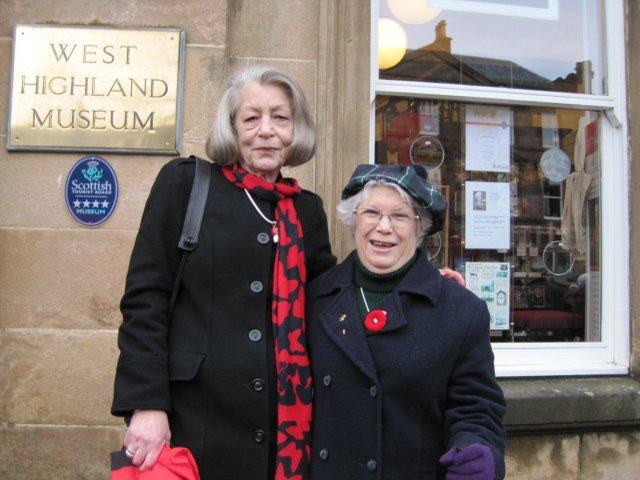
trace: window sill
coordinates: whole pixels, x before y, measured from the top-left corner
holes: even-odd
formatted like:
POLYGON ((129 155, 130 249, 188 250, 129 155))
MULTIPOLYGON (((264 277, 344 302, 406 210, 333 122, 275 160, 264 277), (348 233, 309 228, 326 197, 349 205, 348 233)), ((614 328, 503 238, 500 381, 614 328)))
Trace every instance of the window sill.
POLYGON ((640 429, 640 382, 630 377, 591 377, 589 378, 551 378, 498 380, 507 398, 507 410, 504 420, 508 434, 515 435, 561 433, 601 430, 640 429))

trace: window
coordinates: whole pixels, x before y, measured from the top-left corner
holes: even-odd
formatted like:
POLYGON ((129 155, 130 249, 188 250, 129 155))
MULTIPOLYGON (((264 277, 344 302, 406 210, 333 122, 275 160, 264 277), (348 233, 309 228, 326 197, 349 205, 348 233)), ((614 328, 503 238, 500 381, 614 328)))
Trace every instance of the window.
POLYGON ((464 274, 470 289, 487 302, 491 315, 491 333, 499 376, 626 373, 628 369, 628 247, 625 127, 617 119, 625 119, 622 20, 621 2, 598 0, 425 0, 418 2, 374 0, 372 4, 372 62, 371 161, 377 163, 418 164, 425 166, 430 181, 448 198, 449 208, 443 231, 429 238, 424 246, 433 265, 451 267, 464 274))
POLYGON ((384 0, 379 2, 379 15, 383 29, 389 29, 406 38, 406 51, 401 61, 391 65, 387 62, 380 71, 380 79, 405 80, 564 92, 595 94, 603 94, 604 75, 601 31, 602 5, 601 0, 524 0, 496 0, 437 0, 429 1, 384 0))

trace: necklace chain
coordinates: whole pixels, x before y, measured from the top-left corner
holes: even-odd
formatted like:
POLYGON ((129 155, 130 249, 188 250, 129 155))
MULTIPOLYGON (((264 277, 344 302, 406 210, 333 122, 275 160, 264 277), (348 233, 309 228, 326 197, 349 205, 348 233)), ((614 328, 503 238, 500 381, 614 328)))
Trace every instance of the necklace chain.
POLYGON ((368 313, 370 312, 370 309, 364 293, 363 287, 360 287, 360 292, 365 306, 368 313))
POLYGON ((261 210, 257 205, 248 190, 244 187, 244 191, 251 203, 254 208, 264 221, 271 224, 271 235, 274 243, 278 243, 279 239, 277 221, 269 219, 261 210))
POLYGON ((274 220, 269 219, 259 208, 252 197, 247 188, 243 189, 250 201, 254 208, 258 213, 264 220, 266 222, 272 225, 272 226, 276 226, 277 222, 274 220))

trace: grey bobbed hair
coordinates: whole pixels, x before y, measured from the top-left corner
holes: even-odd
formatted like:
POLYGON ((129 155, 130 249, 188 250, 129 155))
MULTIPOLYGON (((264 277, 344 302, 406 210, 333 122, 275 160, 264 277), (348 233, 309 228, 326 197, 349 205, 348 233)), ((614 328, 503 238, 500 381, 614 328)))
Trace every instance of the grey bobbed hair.
POLYGON ((279 70, 265 66, 250 66, 234 75, 230 79, 228 88, 221 99, 216 117, 211 127, 206 147, 206 153, 212 161, 221 165, 230 165, 237 162, 240 158, 240 151, 236 132, 234 124, 236 112, 241 100, 241 91, 247 85, 254 82, 265 86, 269 85, 281 88, 287 96, 292 107, 294 132, 285 165, 290 166, 300 165, 308 161, 314 156, 316 149, 316 137, 314 121, 306 98, 297 81, 287 74, 279 70))

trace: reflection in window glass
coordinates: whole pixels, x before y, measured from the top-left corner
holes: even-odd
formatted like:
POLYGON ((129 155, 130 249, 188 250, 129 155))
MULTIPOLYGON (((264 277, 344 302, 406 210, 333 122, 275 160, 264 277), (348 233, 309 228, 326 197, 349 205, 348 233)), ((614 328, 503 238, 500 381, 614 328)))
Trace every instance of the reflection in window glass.
POLYGON ((421 81, 593 94, 604 94, 603 35, 602 0, 519 0, 515 1, 493 0, 425 0, 419 1, 379 0, 379 75, 381 79, 421 81))
POLYGON ((376 101, 375 163, 420 164, 426 167, 430 182, 440 190, 450 203, 443 231, 427 239, 425 248, 432 263, 439 267, 450 267, 465 275, 469 288, 486 301, 492 314, 492 341, 600 341, 600 159, 598 143, 599 117, 596 112, 545 107, 496 106, 401 97, 377 96, 376 101))

